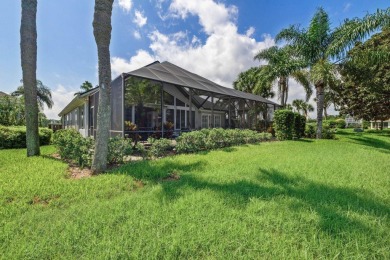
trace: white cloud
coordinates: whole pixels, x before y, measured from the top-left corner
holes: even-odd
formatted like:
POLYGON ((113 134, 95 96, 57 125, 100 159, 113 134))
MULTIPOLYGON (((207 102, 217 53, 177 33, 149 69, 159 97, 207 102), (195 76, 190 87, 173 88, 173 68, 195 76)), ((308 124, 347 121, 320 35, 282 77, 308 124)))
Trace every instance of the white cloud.
POLYGON ((139 27, 143 27, 147 22, 147 17, 145 16, 144 15, 141 11, 137 10, 135 10, 135 14, 134 14, 135 16, 133 20, 134 23, 139 27))
POLYGON ((131 10, 132 4, 132 0, 118 0, 118 4, 124 11, 129 12, 131 10))
POLYGON ((48 109, 45 105, 44 110, 44 112, 48 119, 59 119, 58 115, 64 107, 70 103, 70 102, 74 97, 74 93, 76 92, 69 89, 71 88, 67 88, 60 84, 56 87, 56 88, 52 90, 52 97, 54 104, 52 108, 53 109, 48 109))
POLYGON ((239 33, 236 23, 238 12, 236 6, 227 6, 222 3, 217 3, 211 0, 191 1, 177 0, 173 0, 169 8, 169 14, 172 19, 185 19, 189 15, 193 15, 199 17, 199 22, 207 36, 203 43, 196 35, 192 35, 186 31, 180 31, 170 34, 165 34, 156 29, 149 34, 151 42, 149 47, 151 51, 143 50, 138 51, 136 55, 129 60, 116 57, 112 59, 113 72, 117 74, 134 69, 147 64, 156 59, 162 61, 166 60, 209 79, 226 87, 232 87, 232 83, 240 72, 260 64, 252 59, 258 51, 275 45, 274 40, 268 35, 264 35, 262 41, 258 41, 252 37, 254 28, 243 34, 239 33))
POLYGON ((251 26, 246 32, 246 36, 248 37, 252 37, 255 31, 255 28, 251 26))
POLYGON ((139 31, 135 30, 133 33, 134 38, 137 39, 141 39, 141 35, 139 31))
POLYGON ((128 60, 118 57, 113 57, 111 60, 111 66, 113 77, 113 78, 117 76, 122 73, 126 73, 144 66, 153 62, 157 59, 144 50, 138 50, 135 56, 132 57, 128 60))

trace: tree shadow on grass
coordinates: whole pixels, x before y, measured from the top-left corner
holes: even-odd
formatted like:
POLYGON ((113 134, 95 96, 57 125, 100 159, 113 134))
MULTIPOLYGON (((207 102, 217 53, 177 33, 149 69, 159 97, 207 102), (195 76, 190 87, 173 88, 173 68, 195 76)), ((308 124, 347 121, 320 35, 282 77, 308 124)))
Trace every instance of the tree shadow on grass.
POLYGON ((376 150, 381 152, 390 154, 390 138, 388 142, 377 138, 374 138, 361 135, 363 136, 352 136, 348 137, 349 141, 349 142, 361 145, 372 148, 375 148, 376 150))
POLYGON ((130 176, 138 180, 150 182, 155 183, 160 182, 172 175, 180 175, 183 173, 187 173, 195 170, 200 172, 207 165, 206 161, 202 160, 198 160, 194 162, 184 162, 172 159, 173 158, 167 158, 162 160, 147 160, 129 163, 124 165, 120 167, 107 172, 107 174, 121 174, 130 176))
POLYGON ((367 214, 376 217, 384 217, 390 215, 390 208, 382 201, 366 190, 343 187, 336 187, 315 182, 302 177, 290 177, 274 169, 270 170, 260 169, 256 180, 243 180, 227 183, 222 183, 205 180, 192 174, 184 174, 179 181, 162 183, 162 195, 164 199, 174 200, 185 194, 185 189, 202 190, 210 190, 220 195, 228 206, 243 208, 254 198, 264 200, 291 198, 299 202, 291 204, 291 210, 296 210, 300 211, 309 210, 314 210, 318 215, 320 219, 319 225, 321 229, 331 235, 337 235, 346 232, 354 233, 361 232, 372 234, 373 228, 353 217, 351 213, 362 214, 367 214))

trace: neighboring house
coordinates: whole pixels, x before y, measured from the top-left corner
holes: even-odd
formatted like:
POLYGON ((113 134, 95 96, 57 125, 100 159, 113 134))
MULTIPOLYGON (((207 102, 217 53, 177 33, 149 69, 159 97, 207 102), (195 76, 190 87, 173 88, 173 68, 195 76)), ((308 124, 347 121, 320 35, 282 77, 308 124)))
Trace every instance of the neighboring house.
POLYGON ((48 128, 53 130, 54 133, 56 131, 62 129, 62 122, 59 120, 50 119, 48 123, 48 128))
POLYGON ((0 97, 6 96, 10 96, 10 95, 1 91, 0 92, 0 97))
POLYGON ((376 120, 378 121, 370 121, 370 128, 373 129, 379 129, 384 128, 382 129, 390 128, 390 119, 382 121, 380 121, 376 120), (382 128, 381 126, 382 124, 382 128))
MULTIPOLYGON (((128 129, 129 122, 136 123, 138 133, 145 137, 157 132, 163 137, 166 131, 174 131, 178 134, 182 131, 189 131, 195 129, 220 127, 227 128, 253 128, 258 121, 263 119, 261 111, 267 110, 268 120, 272 119, 273 112, 279 105, 262 97, 221 86, 200 76, 183 69, 169 62, 156 62, 128 73, 123 73, 111 82, 111 119, 110 136, 124 136, 135 132, 128 129)), ((95 136, 99 94, 99 87, 78 95, 60 112, 63 128, 75 128, 84 136, 95 136)))
POLYGON ((345 118, 346 125, 347 129, 349 127, 354 127, 358 126, 363 127, 363 120, 361 119, 356 119, 353 117, 349 115, 348 114, 345 118))

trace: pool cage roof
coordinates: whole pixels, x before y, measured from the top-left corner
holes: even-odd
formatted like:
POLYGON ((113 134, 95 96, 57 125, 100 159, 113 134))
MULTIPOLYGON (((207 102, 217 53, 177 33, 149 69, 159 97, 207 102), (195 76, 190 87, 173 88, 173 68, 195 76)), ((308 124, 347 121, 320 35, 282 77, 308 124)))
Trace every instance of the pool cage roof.
MULTIPOLYGON (((280 107, 280 105, 264 98, 260 96, 225 87, 217 84, 209 80, 166 61, 161 63, 158 60, 141 68, 121 75, 125 78, 132 76, 157 81, 163 83, 167 83, 175 85, 179 87, 191 89, 194 94, 192 100, 195 106, 211 109, 212 107, 217 110, 225 110, 227 109, 215 104, 213 106, 209 99, 210 96, 217 99, 244 100, 260 102, 275 107, 280 107), (199 96, 205 96, 208 98, 203 98, 199 96)), ((58 114, 61 116, 69 112, 76 107, 82 104, 85 97, 92 95, 99 91, 99 86, 86 92, 79 94, 58 114)), ((187 98, 189 95, 188 91, 182 88, 181 91, 187 98)))
POLYGON ((124 73, 124 76, 133 76, 167 83, 196 90, 198 95, 212 95, 217 98, 233 98, 243 99, 260 102, 276 106, 280 106, 280 105, 257 95, 252 94, 221 86, 209 80, 166 61, 161 63, 158 61, 154 62, 141 68, 128 73, 124 73))

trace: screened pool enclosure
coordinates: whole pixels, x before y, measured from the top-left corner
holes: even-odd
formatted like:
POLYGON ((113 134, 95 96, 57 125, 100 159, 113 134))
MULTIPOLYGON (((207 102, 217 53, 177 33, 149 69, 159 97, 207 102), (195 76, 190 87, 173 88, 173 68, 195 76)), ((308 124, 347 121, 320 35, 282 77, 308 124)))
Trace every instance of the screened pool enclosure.
MULTIPOLYGON (((136 133, 145 138, 149 136, 166 137, 177 136, 182 132, 206 128, 248 128, 255 129, 259 127, 266 127, 268 122, 272 120, 273 112, 279 105, 262 97, 232 89, 223 87, 211 81, 168 62, 156 62, 131 72, 122 74, 113 81, 111 87, 111 136, 126 136, 136 133)), ((96 88, 77 96, 62 110, 60 114, 64 128, 76 128, 83 136, 96 136, 96 122, 99 94, 100 89, 96 88)))

